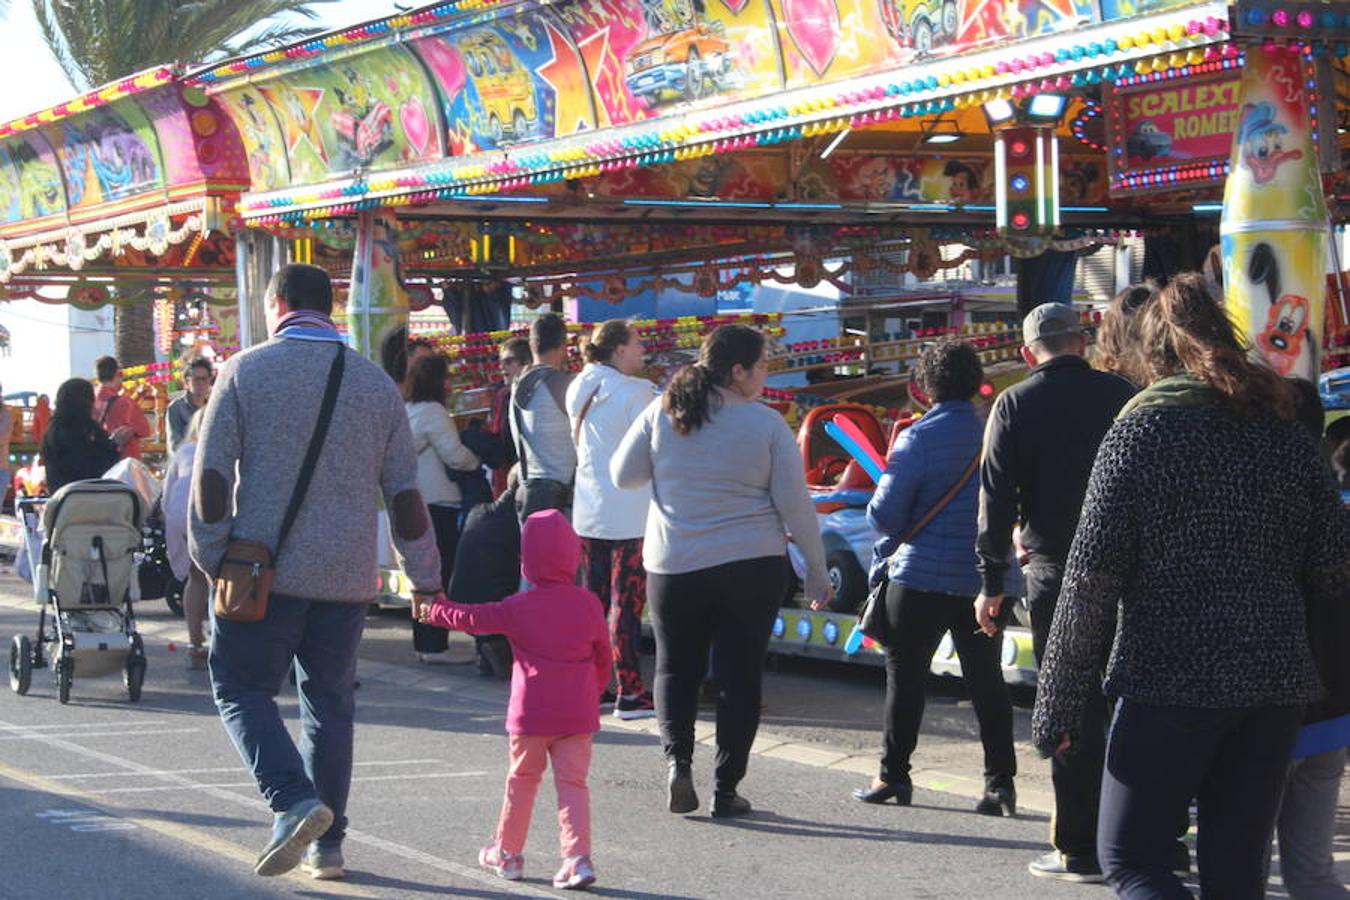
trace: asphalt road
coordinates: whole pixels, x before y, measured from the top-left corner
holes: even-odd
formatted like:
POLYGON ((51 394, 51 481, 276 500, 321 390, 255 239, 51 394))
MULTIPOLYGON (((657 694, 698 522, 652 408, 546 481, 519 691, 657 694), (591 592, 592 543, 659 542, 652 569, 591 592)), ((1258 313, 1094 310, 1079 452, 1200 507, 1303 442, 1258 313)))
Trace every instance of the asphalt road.
MULTIPOLYGON (((345 883, 315 882, 299 874, 265 880, 251 875, 251 861, 268 836, 269 817, 215 716, 205 673, 184 671, 181 625, 155 602, 140 611, 150 662, 143 702, 127 704, 119 677, 76 680, 70 706, 58 705, 50 672, 36 672, 29 696, 0 693, 0 898, 283 897, 505 897, 555 894, 548 881, 557 866, 557 828, 552 790, 542 790, 526 854, 526 882, 510 884, 476 868, 476 854, 495 824, 505 766, 505 685, 476 677, 470 665, 418 666, 409 650, 405 620, 389 612, 371 617, 361 662, 356 759, 345 883)), ((1047 883, 1027 876, 1026 862, 1045 848, 1044 764, 1027 756, 1022 815, 994 820, 972 813, 979 768, 971 715, 957 693, 937 685, 926 726, 915 807, 864 807, 848 797, 873 769, 880 686, 876 673, 838 673, 791 665, 770 677, 763 736, 742 790, 757 806, 753 817, 726 823, 701 814, 676 818, 663 810, 664 765, 650 722, 606 726, 599 736, 592 776, 596 894, 623 898, 818 897, 883 898, 964 897, 1037 898, 1110 896, 1104 888, 1047 883)), ((0 576, 0 637, 33 629, 37 618, 20 582, 0 576)), ((694 767, 705 802, 710 799, 711 749, 701 745, 694 767)), ((293 726, 297 715, 293 693, 286 692, 281 707, 293 726)), ((468 646, 456 642, 451 658, 468 660, 468 646)))

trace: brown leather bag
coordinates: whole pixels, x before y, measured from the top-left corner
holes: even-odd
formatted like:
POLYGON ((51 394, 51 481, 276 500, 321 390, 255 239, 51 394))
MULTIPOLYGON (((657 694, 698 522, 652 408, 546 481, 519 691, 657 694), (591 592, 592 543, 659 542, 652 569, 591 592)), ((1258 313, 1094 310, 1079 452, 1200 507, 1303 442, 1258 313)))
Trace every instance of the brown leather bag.
POLYGON ((275 574, 274 563, 292 527, 313 475, 335 405, 345 363, 345 345, 339 345, 337 355, 331 367, 317 422, 282 524, 275 553, 262 543, 243 539, 231 539, 214 582, 215 591, 214 610, 216 618, 233 622, 258 622, 265 618, 268 608, 269 597, 275 574))

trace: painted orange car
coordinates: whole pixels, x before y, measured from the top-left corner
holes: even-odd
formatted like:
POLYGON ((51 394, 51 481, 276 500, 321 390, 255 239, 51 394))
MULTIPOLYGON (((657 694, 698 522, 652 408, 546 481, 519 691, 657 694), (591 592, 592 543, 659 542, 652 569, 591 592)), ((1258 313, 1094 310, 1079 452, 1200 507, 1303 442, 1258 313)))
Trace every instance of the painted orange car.
POLYGON ((725 88, 733 67, 731 49, 720 26, 699 22, 679 30, 652 37, 634 47, 628 56, 628 73, 626 82, 631 92, 652 106, 668 98, 676 100, 695 100, 725 88))

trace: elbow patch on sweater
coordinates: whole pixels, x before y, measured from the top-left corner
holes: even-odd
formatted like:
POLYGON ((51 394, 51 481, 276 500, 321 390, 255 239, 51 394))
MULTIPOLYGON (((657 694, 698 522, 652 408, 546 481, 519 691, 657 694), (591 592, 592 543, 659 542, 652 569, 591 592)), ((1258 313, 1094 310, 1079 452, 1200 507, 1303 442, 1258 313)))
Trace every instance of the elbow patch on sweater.
POLYGON ((204 469, 197 484, 197 512, 202 521, 209 523, 219 522, 225 517, 228 503, 228 486, 225 479, 218 471, 211 469, 204 469))
POLYGON ((397 535, 404 540, 417 540, 426 533, 428 526, 426 508, 419 491, 414 489, 404 491, 395 496, 393 504, 393 526, 397 535))

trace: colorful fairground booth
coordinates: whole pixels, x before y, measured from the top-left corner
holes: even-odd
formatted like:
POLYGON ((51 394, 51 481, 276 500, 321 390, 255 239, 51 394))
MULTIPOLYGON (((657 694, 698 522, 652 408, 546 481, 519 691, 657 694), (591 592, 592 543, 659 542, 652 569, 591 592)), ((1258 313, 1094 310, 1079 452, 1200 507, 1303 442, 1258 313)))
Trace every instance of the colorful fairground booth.
MULTIPOLYGON (((1208 0, 561 0, 460 0, 393 15, 274 50, 168 76, 127 99, 145 113, 124 129, 147 135, 161 120, 145 100, 159 95, 201 171, 191 201, 178 194, 161 133, 159 181, 138 214, 176 235, 187 221, 172 203, 199 202, 197 234, 214 212, 227 213, 235 181, 247 181, 219 248, 238 287, 240 344, 262 339, 262 287, 285 260, 316 262, 335 275, 352 344, 374 357, 385 335, 409 323, 455 358, 464 412, 482 406, 479 390, 495 379, 495 345, 539 307, 562 310, 575 325, 622 315, 642 321, 655 375, 681 361, 715 323, 746 319, 769 329, 781 342, 769 399, 800 429, 804 464, 817 492, 836 585, 854 600, 871 539, 859 511, 874 482, 846 449, 867 444, 876 453, 925 406, 905 375, 925 340, 958 331, 982 347, 993 392, 1018 377, 1019 313, 1049 299, 1081 302, 1086 325, 1113 290, 1136 277, 1204 267, 1276 368, 1306 377, 1347 360, 1346 299, 1336 273, 1350 188, 1345 175, 1349 3, 1208 0), (209 174, 200 143, 214 135, 236 143, 209 174)), ((63 205, 45 232, 33 224, 31 174, 11 162, 18 193, 4 237, 10 284, 66 264, 68 236, 90 209, 49 191, 63 205), (21 272, 15 268, 22 246, 16 229, 50 235, 21 272)), ((779 650, 839 657, 852 618, 846 610, 814 614, 786 607, 775 629, 779 650)), ((29 129, 42 138, 25 152, 60 176, 62 132, 68 111, 29 129)), ((1033 678, 1029 636, 1012 631, 1003 658, 1010 680, 1033 678)), ((115 229, 80 250, 118 275, 115 229)), ((400 594, 402 577, 389 572, 384 588, 400 594)), ((935 665, 953 665, 945 647, 935 665)))
MULTIPOLYGON (((182 68, 163 65, 76 97, 52 108, 0 125, 0 300, 34 299, 92 309, 108 305, 153 304, 160 359, 203 344, 224 353, 238 346, 234 239, 227 224, 241 192, 249 188, 250 176, 239 136, 229 116, 204 91, 181 81, 182 68)), ((127 368, 128 388, 156 422, 162 419, 171 372, 167 361, 127 368)), ((18 399, 22 415, 15 417, 14 464, 27 463, 50 413, 48 398, 29 395, 18 399)), ((146 447, 152 453, 163 448, 157 439, 146 447)))

